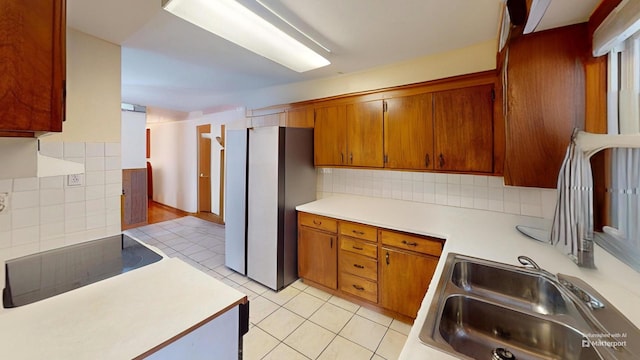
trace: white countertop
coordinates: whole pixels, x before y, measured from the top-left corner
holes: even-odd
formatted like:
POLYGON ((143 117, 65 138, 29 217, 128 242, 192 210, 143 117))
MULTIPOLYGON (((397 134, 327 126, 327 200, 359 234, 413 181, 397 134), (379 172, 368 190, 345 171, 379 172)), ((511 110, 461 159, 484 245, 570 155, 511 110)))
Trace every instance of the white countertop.
POLYGON ((550 220, 494 212, 396 200, 346 195, 337 195, 299 206, 297 210, 386 228, 445 238, 446 242, 441 259, 402 352, 399 359, 454 359, 455 357, 422 344, 418 338, 421 327, 424 322, 448 253, 458 253, 516 265, 520 265, 517 261, 517 255, 527 255, 548 271, 576 276, 585 281, 600 293, 637 326, 640 326, 640 274, 595 245, 595 262, 598 269, 586 269, 580 268, 553 246, 530 239, 521 234, 515 228, 516 224, 549 229, 551 225, 550 220))
POLYGON ((75 290, 27 305, 11 309, 5 309, 0 314, 0 358, 7 359, 131 359, 171 339, 206 320, 211 320, 236 305, 246 301, 246 296, 240 292, 196 269, 176 258, 165 258, 155 263, 75 290))

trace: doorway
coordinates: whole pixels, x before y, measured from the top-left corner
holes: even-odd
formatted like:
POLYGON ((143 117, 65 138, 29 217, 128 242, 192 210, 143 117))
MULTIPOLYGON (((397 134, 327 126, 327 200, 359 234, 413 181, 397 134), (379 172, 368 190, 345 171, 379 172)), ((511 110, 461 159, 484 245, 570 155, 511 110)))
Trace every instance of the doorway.
POLYGON ((198 212, 211 213, 211 177, 211 125, 209 124, 197 126, 198 162, 198 206, 197 208, 198 212), (203 135, 208 134, 209 136, 203 135))
POLYGON ((224 125, 221 126, 221 136, 213 137, 210 124, 202 125, 196 127, 197 139, 198 169, 198 192, 197 196, 198 202, 196 216, 212 222, 224 224, 223 217, 223 201, 224 187, 223 183, 224 175, 224 125), (219 190, 219 194, 211 192, 219 190), (216 144, 212 143, 215 138, 216 144), (217 156, 213 160, 212 156, 217 156), (216 200, 216 204, 211 202, 216 200))

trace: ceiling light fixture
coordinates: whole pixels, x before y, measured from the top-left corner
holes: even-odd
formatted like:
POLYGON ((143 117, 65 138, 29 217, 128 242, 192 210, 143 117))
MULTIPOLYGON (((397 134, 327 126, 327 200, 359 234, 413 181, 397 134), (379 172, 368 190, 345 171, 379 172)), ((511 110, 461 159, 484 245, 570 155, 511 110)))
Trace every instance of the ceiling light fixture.
POLYGON ((303 31, 301 30, 286 19, 262 1, 260 0, 256 0, 256 2, 262 6, 274 15, 304 36, 311 41, 326 51, 330 53, 331 53, 331 50, 323 45, 319 42, 303 31))
POLYGON ((298 72, 304 72, 329 65, 329 61, 237 2, 233 0, 163 0, 163 8, 173 14, 242 47, 291 69, 298 72))

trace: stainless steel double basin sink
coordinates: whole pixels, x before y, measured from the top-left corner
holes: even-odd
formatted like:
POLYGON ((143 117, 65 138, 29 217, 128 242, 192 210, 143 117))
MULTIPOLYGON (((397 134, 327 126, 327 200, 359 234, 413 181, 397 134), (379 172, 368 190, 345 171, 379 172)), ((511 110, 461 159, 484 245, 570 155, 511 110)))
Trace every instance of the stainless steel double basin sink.
POLYGON ((640 331, 604 298, 580 279, 560 274, 554 275, 541 269, 527 258, 534 267, 523 267, 504 264, 457 254, 449 253, 426 320, 422 327, 419 337, 422 342, 461 358, 486 359, 640 359, 640 331))

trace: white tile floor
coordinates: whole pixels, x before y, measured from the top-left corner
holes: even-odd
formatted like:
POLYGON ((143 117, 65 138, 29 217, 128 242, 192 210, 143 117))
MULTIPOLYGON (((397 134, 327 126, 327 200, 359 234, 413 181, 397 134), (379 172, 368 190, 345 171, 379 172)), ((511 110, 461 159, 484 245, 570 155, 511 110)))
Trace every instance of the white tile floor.
POLYGON ((279 292, 275 292, 256 282, 229 269, 224 266, 224 226, 189 216, 126 231, 136 238, 160 249, 169 256, 179 258, 213 277, 247 294, 250 301, 250 331, 244 336, 244 360, 344 359, 350 360, 367 359, 397 359, 410 329, 408 325, 317 289, 308 286, 299 280, 279 292))

